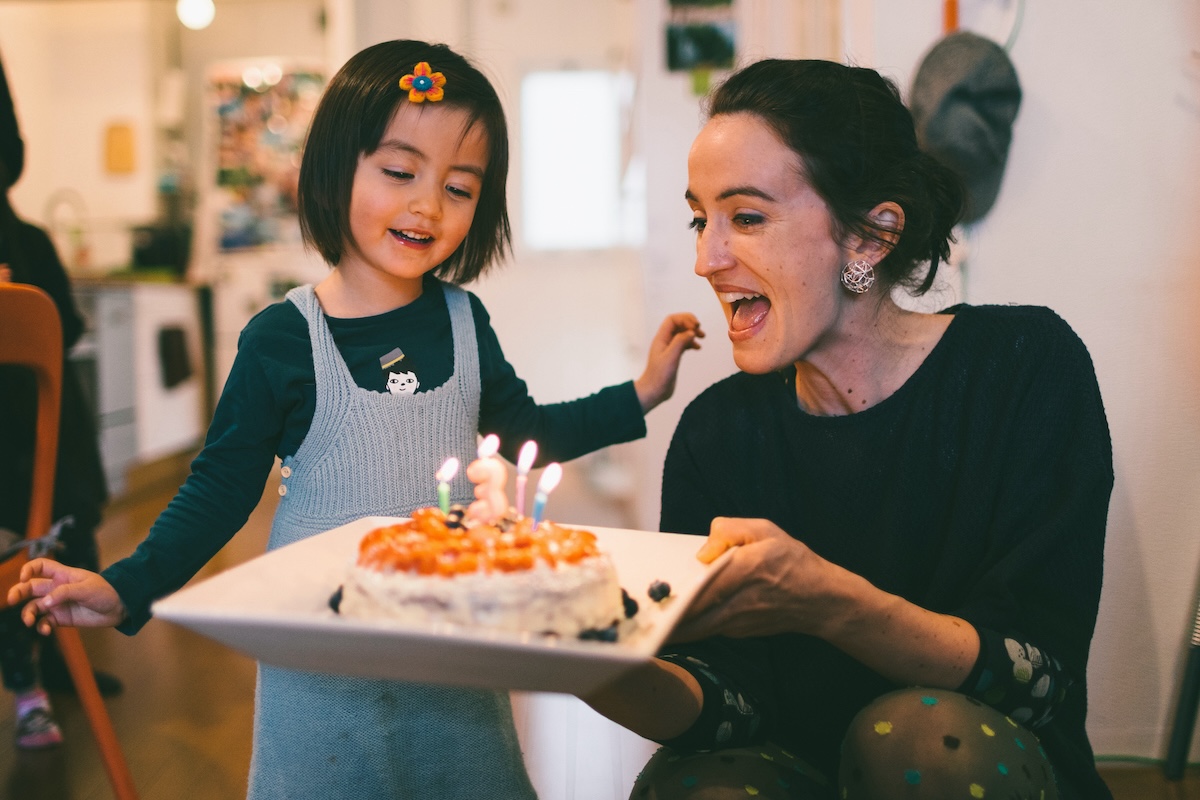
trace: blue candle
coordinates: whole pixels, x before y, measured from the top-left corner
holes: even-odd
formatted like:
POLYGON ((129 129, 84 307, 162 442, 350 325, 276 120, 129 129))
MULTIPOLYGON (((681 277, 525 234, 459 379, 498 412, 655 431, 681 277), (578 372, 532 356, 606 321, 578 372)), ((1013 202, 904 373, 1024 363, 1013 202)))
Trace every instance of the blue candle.
POLYGON ((527 476, 537 455, 538 447, 535 441, 528 441, 521 448, 517 462, 516 483, 516 509, 518 516, 524 516, 524 503, 526 491, 527 476))
POLYGON ((536 488, 532 519, 532 526, 535 531, 540 523, 549 494, 560 482, 562 475, 562 466, 557 463, 551 463, 545 468, 536 488))

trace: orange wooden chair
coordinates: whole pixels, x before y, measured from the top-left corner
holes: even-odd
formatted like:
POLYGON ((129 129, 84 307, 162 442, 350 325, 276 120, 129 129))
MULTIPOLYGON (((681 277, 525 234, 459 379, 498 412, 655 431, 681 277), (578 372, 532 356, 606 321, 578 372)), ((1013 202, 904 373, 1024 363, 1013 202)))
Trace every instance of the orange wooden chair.
MULTIPOLYGON (((31 285, 0 283, 0 364, 12 364, 28 368, 35 374, 37 388, 37 413, 31 499, 26 538, 41 537, 51 529, 51 523, 62 384, 63 352, 61 324, 56 306, 45 292, 31 285)), ((97 685, 78 630, 70 627, 57 627, 55 634, 115 793, 118 800, 136 800, 137 795, 128 767, 97 685)), ((18 580, 20 569, 28 560, 27 549, 0 563, 0 608, 6 607, 8 589, 18 580)))

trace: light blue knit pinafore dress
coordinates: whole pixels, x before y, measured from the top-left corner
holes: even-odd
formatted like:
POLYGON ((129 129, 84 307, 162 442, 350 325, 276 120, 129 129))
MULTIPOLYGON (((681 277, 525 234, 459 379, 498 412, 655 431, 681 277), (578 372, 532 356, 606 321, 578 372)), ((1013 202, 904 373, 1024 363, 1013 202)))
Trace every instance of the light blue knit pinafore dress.
MULTIPOLYGON (((535 796, 522 761, 507 692, 436 686, 293 671, 259 663, 249 797, 253 800, 432 798, 443 800, 490 798, 532 800, 535 796)), ((268 544, 271 550, 367 515, 403 515, 434 500, 434 474, 449 455, 467 465, 475 454, 480 390, 477 342, 468 296, 462 289, 444 285, 454 336, 454 371, 447 383, 429 392, 403 396, 359 388, 336 347, 312 286, 297 287, 286 296, 308 319, 316 379, 316 409, 310 430, 298 451, 283 463, 280 500, 268 544)), ((470 503, 472 490, 461 469, 450 489, 455 502, 470 503)))

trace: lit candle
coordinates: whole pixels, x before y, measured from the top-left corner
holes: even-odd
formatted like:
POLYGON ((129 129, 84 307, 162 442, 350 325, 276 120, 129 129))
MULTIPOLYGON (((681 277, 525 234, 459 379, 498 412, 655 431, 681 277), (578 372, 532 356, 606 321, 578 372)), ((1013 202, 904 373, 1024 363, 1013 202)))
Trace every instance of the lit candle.
POLYGON ((467 476, 475 485, 474 493, 476 500, 467 508, 467 517, 478 522, 489 523, 502 516, 508 511, 508 500, 506 492, 507 478, 507 471, 504 464, 495 457, 499 449, 499 438, 494 434, 488 434, 479 444, 477 448, 478 458, 467 467, 467 476))
POLYGON ((455 457, 450 457, 443 464, 436 473, 435 476, 438 481, 438 495, 439 505, 443 513, 448 513, 450 508, 450 491, 449 482, 457 473, 459 466, 459 460, 455 457))
POLYGON ((477 448, 477 454, 478 458, 482 459, 494 457, 498 453, 500 441, 496 434, 489 434, 482 439, 477 448))
POLYGON ((538 448, 537 443, 531 440, 525 443, 521 448, 517 462, 516 483, 516 509, 518 516, 524 516, 524 503, 526 491, 527 476, 537 456, 538 448))
POLYGON ((549 494, 560 482, 562 475, 562 466, 556 462, 547 465, 537 485, 534 500, 532 523, 534 531, 539 526, 549 494))

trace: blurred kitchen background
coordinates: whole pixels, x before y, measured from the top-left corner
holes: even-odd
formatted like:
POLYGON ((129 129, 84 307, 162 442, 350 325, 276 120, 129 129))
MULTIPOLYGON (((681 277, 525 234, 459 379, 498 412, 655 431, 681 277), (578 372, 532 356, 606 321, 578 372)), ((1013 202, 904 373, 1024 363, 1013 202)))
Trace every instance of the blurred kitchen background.
MULTIPOLYGON (((205 16, 204 1, 110 0, 0 0, 0 47, 27 147, 27 170, 11 194, 17 211, 51 230, 91 325, 73 356, 91 378, 108 477, 119 498, 176 475, 197 448, 246 320, 296 284, 320 280, 327 268, 300 246, 291 193, 307 119, 326 79, 353 51, 386 38, 445 40, 472 57, 497 84, 514 134, 509 192, 516 250, 509 264, 470 288, 483 298, 509 359, 542 403, 574 397, 639 374, 649 338, 666 312, 693 310, 709 332, 702 351, 686 356, 675 398, 648 416, 648 438, 573 462, 554 501, 556 518, 597 525, 656 529, 661 463, 680 410, 704 387, 734 370, 720 312, 706 284, 693 275, 689 210, 683 200, 687 148, 701 122, 700 97, 727 65, 772 56, 844 59, 881 69, 906 91, 922 55, 944 32, 941 0, 735 0, 731 3, 597 0, 215 0, 209 24, 193 29, 180 22, 189 10, 205 16)), ((1098 754, 1113 760, 1151 763, 1164 757, 1200 575, 1200 173, 1200 5, 1183 0, 1138 4, 1105 0, 962 0, 959 24, 1007 46, 1025 92, 1000 197, 987 217, 962 231, 955 261, 930 303, 1031 303, 1052 306, 1075 328, 1092 351, 1112 427, 1117 476, 1110 518, 1106 584, 1092 658, 1090 731, 1098 754)), ((546 766, 534 774, 547 797, 590 796, 564 758, 543 756, 569 740, 544 734, 570 717, 570 746, 594 760, 598 746, 620 750, 635 773, 650 745, 607 729, 561 697, 530 697, 526 735, 546 766)))

